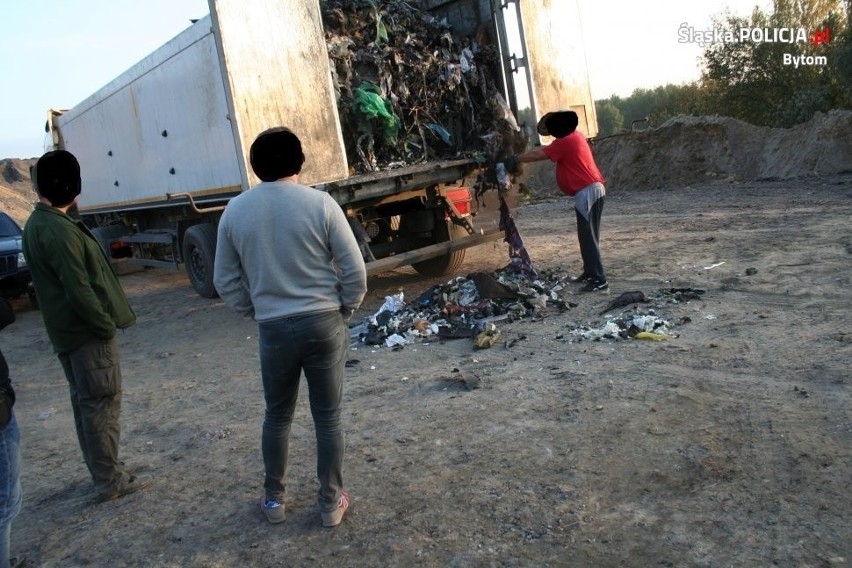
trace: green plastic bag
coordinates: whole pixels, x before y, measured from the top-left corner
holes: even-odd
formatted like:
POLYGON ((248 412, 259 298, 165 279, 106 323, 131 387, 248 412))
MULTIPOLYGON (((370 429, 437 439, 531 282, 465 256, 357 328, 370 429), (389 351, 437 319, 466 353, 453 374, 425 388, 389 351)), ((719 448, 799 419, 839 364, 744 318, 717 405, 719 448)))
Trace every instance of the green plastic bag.
POLYGON ((389 102, 382 98, 380 89, 375 85, 365 81, 354 91, 352 108, 361 119, 370 126, 367 130, 372 130, 370 121, 375 121, 380 125, 382 137, 388 144, 394 145, 398 136, 399 124, 399 119, 394 113, 389 102))

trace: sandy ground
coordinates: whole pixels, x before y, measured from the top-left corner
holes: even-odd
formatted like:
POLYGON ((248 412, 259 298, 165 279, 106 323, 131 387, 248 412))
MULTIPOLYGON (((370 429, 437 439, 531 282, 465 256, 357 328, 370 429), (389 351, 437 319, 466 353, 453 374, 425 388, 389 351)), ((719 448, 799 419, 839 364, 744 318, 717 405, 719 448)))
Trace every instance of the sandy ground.
MULTIPOLYGON (((187 567, 274 566, 848 566, 852 558, 850 473, 852 442, 848 385, 852 360, 850 317, 852 175, 779 182, 729 184, 611 193, 604 212, 603 251, 612 286, 610 294, 574 295, 574 309, 499 325, 505 340, 491 349, 474 351, 470 338, 417 344, 398 350, 361 347, 350 354, 360 362, 347 370, 344 420, 347 438, 346 482, 355 506, 338 529, 323 529, 315 505, 314 438, 304 395, 293 428, 287 523, 269 526, 256 506, 263 478, 259 442, 263 406, 254 323, 231 314, 221 301, 198 298, 183 274, 151 269, 121 276, 140 321, 120 336, 124 375, 122 459, 155 480, 151 489, 111 503, 91 504, 89 480, 74 433, 65 379, 44 332, 40 314, 18 301, 18 321, 0 335, 18 393, 17 411, 22 431, 24 507, 12 530, 12 552, 27 554, 33 566, 187 567), (617 339, 579 340, 569 332, 580 325, 601 326, 600 310, 617 294, 640 289, 653 301, 623 310, 654 311, 675 324, 676 337, 662 342, 617 339), (661 292, 677 286, 707 290, 701 298, 677 303, 661 292)), ((552 199, 521 206, 515 216, 537 268, 576 273, 580 262, 569 199, 552 199)), ((374 313, 386 296, 402 291, 411 299, 436 282, 403 269, 370 279, 370 296, 358 316, 374 313)), ((461 273, 499 268, 507 262, 505 244, 493 243, 471 250, 461 273)))

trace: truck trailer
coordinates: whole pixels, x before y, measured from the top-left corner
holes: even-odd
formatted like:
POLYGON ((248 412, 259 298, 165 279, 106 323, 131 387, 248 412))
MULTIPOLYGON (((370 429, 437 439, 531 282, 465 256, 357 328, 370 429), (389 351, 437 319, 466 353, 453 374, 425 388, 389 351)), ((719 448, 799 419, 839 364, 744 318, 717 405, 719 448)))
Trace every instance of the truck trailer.
MULTIPOLYGON (((191 284, 201 296, 216 297, 212 279, 218 219, 230 199, 259 182, 248 165, 249 147, 259 133, 273 126, 287 126, 300 136, 307 159, 299 181, 331 194, 344 211, 360 245, 370 275, 409 264, 421 274, 435 276, 452 273, 460 267, 467 248, 502 237, 495 207, 480 208, 471 188, 487 185, 489 162, 496 158, 459 149, 451 158, 415 160, 400 164, 351 163, 355 154, 339 106, 341 95, 332 77, 337 73, 329 54, 329 31, 323 28, 322 0, 209 0, 209 13, 72 109, 49 111, 50 148, 72 151, 81 163, 83 186, 76 213, 87 223, 109 256, 144 266, 177 268, 184 263, 191 284)), ((533 125, 546 111, 569 108, 578 112, 586 136, 593 137, 597 131, 576 0, 409 0, 406 5, 446 24, 462 37, 483 39, 499 51, 499 68, 486 70, 511 114, 506 120, 515 120, 523 109, 533 125)), ((380 11, 381 0, 358 2, 349 3, 380 11)), ((533 127, 524 134, 537 138, 533 127)))

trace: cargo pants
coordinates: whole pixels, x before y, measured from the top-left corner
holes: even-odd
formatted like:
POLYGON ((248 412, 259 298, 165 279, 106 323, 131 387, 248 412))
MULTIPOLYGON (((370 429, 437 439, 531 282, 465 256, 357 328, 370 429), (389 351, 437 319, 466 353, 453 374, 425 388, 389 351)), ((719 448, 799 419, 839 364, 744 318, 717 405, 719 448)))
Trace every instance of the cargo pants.
POLYGON ((98 493, 106 493, 123 482, 125 475, 124 466, 118 460, 120 431, 119 419, 122 390, 122 379, 117 341, 114 337, 106 341, 92 339, 72 352, 58 355, 68 381, 76 431, 84 460, 89 470, 98 493))

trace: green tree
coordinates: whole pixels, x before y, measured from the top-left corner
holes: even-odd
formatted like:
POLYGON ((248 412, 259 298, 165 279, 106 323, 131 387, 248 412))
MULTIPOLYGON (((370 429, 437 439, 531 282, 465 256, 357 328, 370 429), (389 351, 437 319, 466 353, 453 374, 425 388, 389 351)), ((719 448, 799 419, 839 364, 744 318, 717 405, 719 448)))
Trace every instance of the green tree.
POLYGON ((773 13, 766 13, 756 7, 748 18, 734 17, 728 14, 714 20, 717 27, 730 30, 738 37, 740 29, 749 28, 753 30, 805 29, 808 35, 828 27, 834 37, 831 42, 821 45, 809 42, 792 43, 765 41, 720 42, 711 44, 704 50, 702 84, 706 98, 705 103, 715 108, 716 112, 760 125, 789 126, 809 119, 815 111, 836 108, 848 108, 848 94, 844 105, 844 86, 833 67, 839 65, 844 42, 848 42, 848 9, 841 0, 775 0, 773 13), (826 64, 802 65, 785 64, 785 57, 825 57, 826 64))
POLYGON ((668 84, 651 89, 637 88, 630 96, 623 98, 615 95, 607 99, 596 101, 599 126, 602 135, 614 133, 620 129, 628 129, 659 125, 672 117, 680 115, 700 115, 709 112, 709 106, 703 89, 697 82, 683 85, 668 84), (611 130, 605 127, 606 113, 613 113, 616 109, 620 114, 617 127, 611 130))
POLYGON ((604 100, 600 101, 596 101, 595 106, 598 124, 598 137, 609 136, 618 132, 622 129, 624 121, 623 115, 617 106, 611 100, 604 100))

